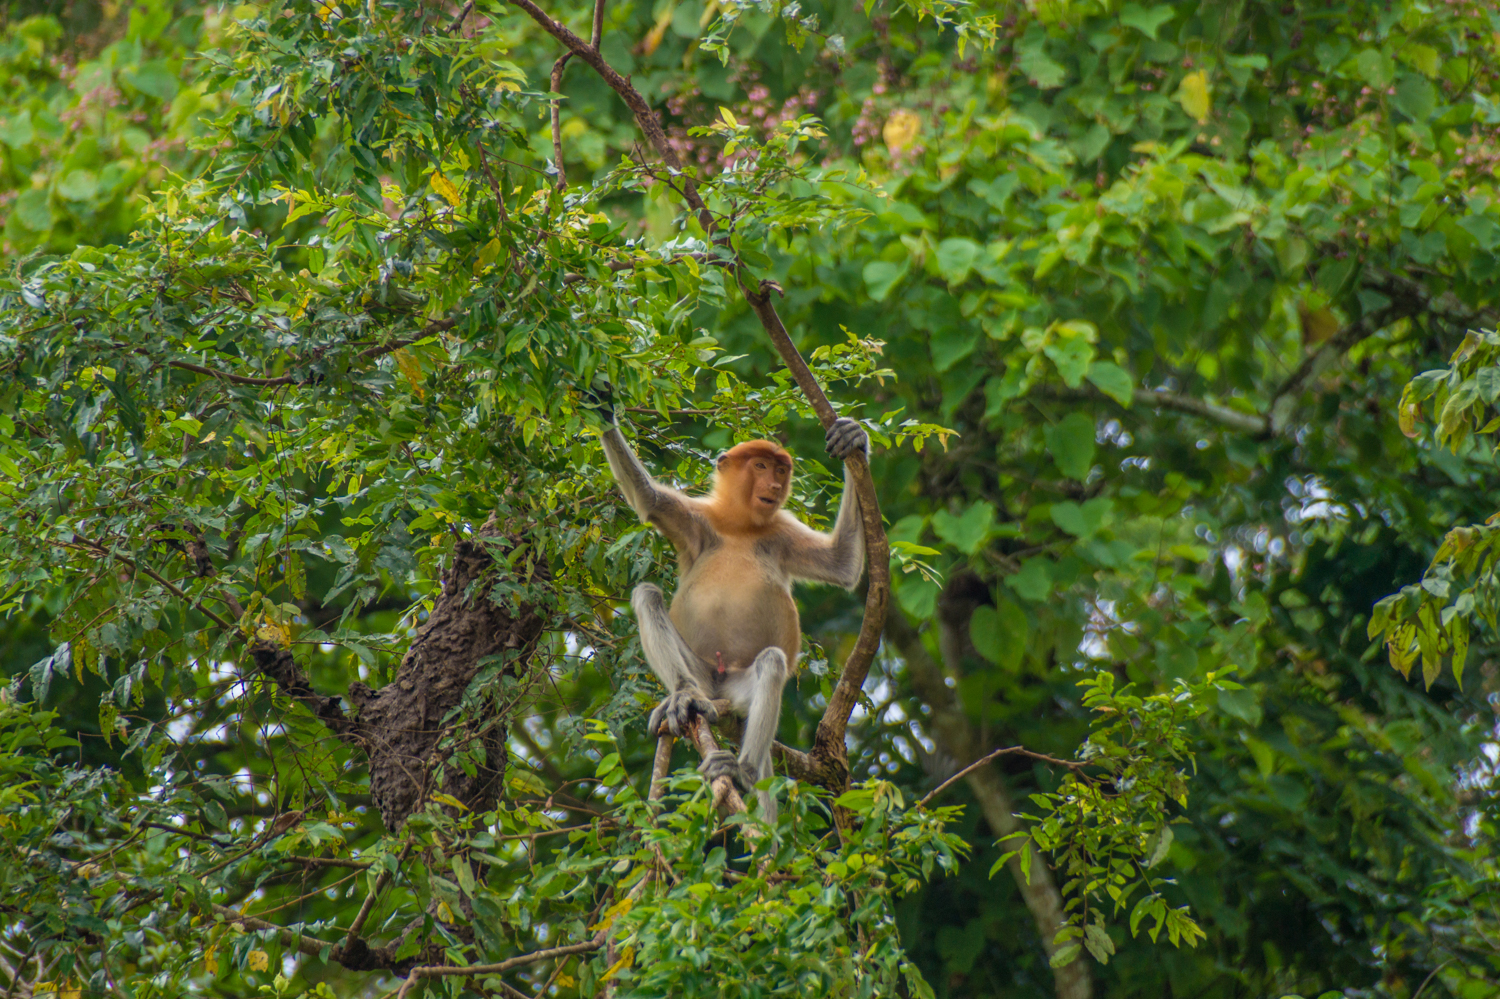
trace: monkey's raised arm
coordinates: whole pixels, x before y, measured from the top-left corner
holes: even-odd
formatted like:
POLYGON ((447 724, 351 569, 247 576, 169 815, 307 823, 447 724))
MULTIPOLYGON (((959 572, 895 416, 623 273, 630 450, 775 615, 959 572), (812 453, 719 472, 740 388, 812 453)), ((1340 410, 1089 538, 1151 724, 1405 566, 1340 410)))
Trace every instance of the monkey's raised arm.
POLYGON ((616 425, 608 428, 601 437, 607 461, 626 500, 642 519, 653 524, 682 552, 694 557, 700 553, 706 540, 707 524, 690 509, 681 495, 658 484, 639 460, 616 425))
MULTIPOLYGON (((851 471, 846 462, 843 494, 833 530, 826 535, 804 527, 792 540, 786 559, 786 569, 793 577, 813 581, 833 583, 848 589, 856 587, 863 572, 865 552, 863 522, 851 471)), ((845 459, 857 450, 870 453, 867 433, 853 419, 841 418, 827 432, 827 444, 830 455, 845 459)))

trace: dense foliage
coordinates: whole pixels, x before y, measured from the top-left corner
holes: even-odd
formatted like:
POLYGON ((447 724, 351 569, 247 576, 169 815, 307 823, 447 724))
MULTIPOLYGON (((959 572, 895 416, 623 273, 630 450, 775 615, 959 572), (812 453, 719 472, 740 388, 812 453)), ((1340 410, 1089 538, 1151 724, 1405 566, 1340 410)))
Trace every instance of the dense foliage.
MULTIPOLYGON (((16 994, 350 993, 398 988, 529 995, 915 994, 1484 996, 1497 987, 1493 694, 1495 690, 1495 423, 1499 17, 1480 4, 1363 3, 695 4, 437 7, 397 1, 203 10, 139 4, 90 34, 46 13, 12 10, 0 123, 7 270, 0 284, 0 516, 6 691, 0 705, 1 971, 16 994), (847 736, 850 784, 776 778, 784 806, 774 833, 719 814, 688 764, 653 790, 644 712, 657 697, 623 600, 637 581, 672 582, 670 551, 618 501, 600 452, 589 387, 607 376, 643 456, 664 479, 700 488, 714 452, 747 436, 778 436, 798 455, 795 512, 818 523, 836 502, 841 471, 820 454, 812 408, 766 339, 764 290, 839 410, 864 420, 895 560, 892 618, 847 736), (558 17, 661 115, 661 145, 599 67, 565 53, 546 18, 558 17), (378 722, 406 691, 430 745, 392 763, 378 722), (923 799, 982 755, 1013 750, 923 799)), ((812 647, 787 696, 780 741, 807 749, 861 621, 855 596, 799 589, 812 647)))

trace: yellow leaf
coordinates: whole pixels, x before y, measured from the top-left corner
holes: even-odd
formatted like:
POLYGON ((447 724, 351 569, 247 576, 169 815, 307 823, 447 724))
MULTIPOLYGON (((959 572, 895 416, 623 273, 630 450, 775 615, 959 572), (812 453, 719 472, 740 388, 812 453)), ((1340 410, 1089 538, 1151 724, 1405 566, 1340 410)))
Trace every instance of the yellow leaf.
POLYGON ((882 129, 882 136, 888 148, 893 152, 899 152, 912 144, 920 132, 921 124, 920 117, 914 112, 904 108, 895 110, 888 118, 882 129))
POLYGON ((1211 90, 1206 71, 1199 70, 1188 74, 1183 78, 1175 97, 1187 114, 1201 123, 1207 120, 1211 107, 1211 90))
POLYGON ((445 922, 450 924, 455 921, 453 913, 449 905, 444 900, 439 900, 438 905, 438 912, 441 919, 445 922))
POLYGON ((721 106, 720 110, 721 116, 725 123, 732 127, 738 127, 739 124, 734 114, 726 107, 721 106))
POLYGON ((267 617, 262 617, 262 623, 256 628, 256 634, 258 638, 280 646, 289 645, 290 633, 287 627, 267 617))
POLYGON ((210 946, 204 951, 203 962, 205 972, 210 975, 217 975, 219 971, 219 964, 216 955, 216 947, 210 946))
POLYGON ((212 431, 204 437, 199 443, 204 444, 211 442, 216 438, 216 432, 212 431))
POLYGON ((460 196, 459 191, 451 181, 440 171, 435 171, 430 182, 431 188, 449 202, 449 204, 455 207, 459 206, 460 196))
POLYGON ((316 14, 321 21, 326 22, 338 12, 336 5, 329 3, 319 4, 316 14))
POLYGON ((557 976, 556 983, 557 985, 564 988, 569 988, 576 985, 576 981, 572 976, 565 974, 557 976))
POLYGON ((498 238, 493 238, 480 250, 477 256, 477 262, 481 268, 491 266, 498 257, 502 247, 498 238))
POLYGON ((633 908, 634 900, 628 897, 606 910, 601 921, 589 929, 596 931, 610 928, 615 918, 626 914, 633 908))
POLYGON ((419 398, 425 399, 425 389, 423 385, 423 373, 419 362, 413 353, 403 347, 395 351, 393 355, 398 367, 419 398))
POLYGON ((255 950, 247 953, 247 963, 249 968, 253 971, 266 971, 269 965, 269 956, 265 951, 255 950))
POLYGON ((470 810, 464 803, 451 795, 442 792, 438 792, 431 796, 434 801, 466 812, 470 810))
POLYGON ((629 967, 633 964, 634 952, 633 948, 625 948, 621 957, 613 964, 609 968, 601 977, 600 981, 607 981, 613 977, 618 971, 629 967))
POLYGON ((1302 338, 1305 346, 1320 343, 1337 333, 1341 327, 1338 317, 1327 307, 1312 309, 1304 302, 1299 302, 1297 307, 1302 329, 1302 338))

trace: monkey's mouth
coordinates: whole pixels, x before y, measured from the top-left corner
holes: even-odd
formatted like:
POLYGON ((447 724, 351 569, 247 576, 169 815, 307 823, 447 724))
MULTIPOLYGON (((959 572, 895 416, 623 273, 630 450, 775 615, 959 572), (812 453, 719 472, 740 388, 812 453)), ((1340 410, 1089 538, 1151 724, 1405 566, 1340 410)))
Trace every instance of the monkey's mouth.
POLYGON ((758 502, 771 507, 778 505, 779 499, 772 497, 760 496, 756 498, 758 502))

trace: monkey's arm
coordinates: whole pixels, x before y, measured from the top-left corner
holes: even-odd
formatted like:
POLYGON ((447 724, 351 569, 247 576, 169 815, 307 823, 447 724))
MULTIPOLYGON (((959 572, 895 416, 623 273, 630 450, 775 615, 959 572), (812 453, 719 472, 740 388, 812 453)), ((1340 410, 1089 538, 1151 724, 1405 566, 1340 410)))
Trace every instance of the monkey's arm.
POLYGON ((679 494, 658 484, 633 452, 617 426, 611 426, 601 435, 607 461, 626 500, 642 519, 653 524, 681 551, 696 556, 702 549, 705 539, 706 524, 691 509, 679 494))
MULTIPOLYGON (((865 554, 863 521, 851 470, 846 462, 843 494, 833 530, 826 535, 804 527, 791 536, 785 568, 795 578, 832 583, 850 589, 856 586, 863 572, 865 554)), ((837 458, 844 458, 858 450, 869 456, 868 436, 855 420, 843 418, 836 421, 827 434, 828 451, 837 458)))

